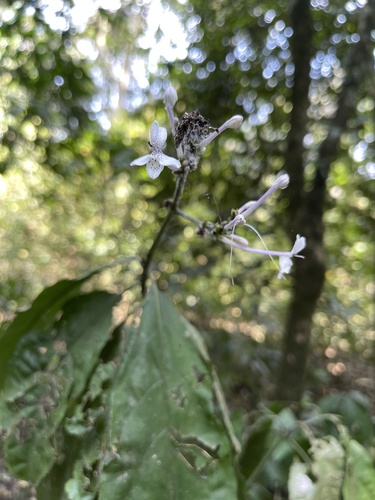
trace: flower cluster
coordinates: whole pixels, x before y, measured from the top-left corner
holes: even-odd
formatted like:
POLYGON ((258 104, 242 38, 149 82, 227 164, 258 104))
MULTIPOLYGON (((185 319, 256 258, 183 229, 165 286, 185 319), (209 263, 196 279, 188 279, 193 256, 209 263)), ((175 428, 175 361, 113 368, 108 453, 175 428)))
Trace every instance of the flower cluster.
MULTIPOLYGON (((242 116, 235 115, 218 128, 214 129, 209 125, 208 121, 197 112, 185 113, 180 120, 174 115, 174 107, 178 99, 175 89, 171 85, 167 90, 164 97, 165 108, 170 122, 178 159, 166 155, 162 152, 166 145, 167 135, 167 130, 154 121, 151 127, 149 145, 151 150, 149 154, 132 161, 131 166, 137 166, 146 165, 146 169, 151 179, 156 179, 166 166, 175 173, 180 171, 186 174, 196 169, 200 155, 204 152, 207 145, 227 129, 235 129, 240 127, 243 120, 242 116)), ((199 221, 179 210, 177 205, 183 189, 183 183, 177 191, 174 211, 188 220, 196 223, 198 227, 198 234, 207 234, 218 239, 233 249, 239 249, 251 253, 255 253, 269 256, 279 270, 278 276, 279 280, 291 271, 294 257, 305 258, 299 254, 306 246, 306 238, 297 234, 293 248, 289 252, 269 250, 260 234, 246 219, 277 189, 285 189, 289 183, 289 178, 288 174, 281 174, 272 185, 257 201, 249 201, 235 211, 231 219, 219 226, 219 232, 216 224, 199 221), (264 249, 251 248, 247 239, 234 233, 235 229, 240 226, 247 226, 256 234, 263 244, 264 249), (279 257, 279 265, 274 261, 274 257, 279 257)))
POLYGON ((257 230, 247 222, 247 217, 254 212, 276 189, 285 189, 289 183, 289 176, 286 174, 281 174, 276 180, 272 186, 256 201, 250 201, 239 208, 236 215, 228 222, 223 225, 223 233, 220 237, 221 241, 233 248, 240 249, 250 253, 268 255, 275 264, 279 271, 278 278, 281 279, 286 274, 290 273, 293 264, 292 257, 305 258, 298 254, 306 247, 306 238, 299 235, 297 235, 293 248, 290 252, 274 251, 270 251, 267 247, 263 239, 257 230), (250 247, 246 238, 234 234, 234 229, 239 226, 246 226, 256 233, 264 246, 264 249, 258 249, 250 247), (273 257, 279 257, 279 267, 274 261, 273 257))
POLYGON ((151 127, 149 145, 151 150, 150 154, 141 157, 131 162, 130 166, 141 166, 146 165, 146 169, 149 175, 152 179, 156 179, 166 166, 175 172, 181 169, 181 164, 180 160, 185 159, 190 170, 195 170, 199 156, 205 149, 207 145, 225 130, 230 128, 234 129, 241 126, 243 119, 241 116, 237 115, 226 121, 222 126, 210 133, 210 127, 208 121, 197 112, 185 113, 181 120, 175 117, 173 109, 178 99, 177 93, 173 87, 169 86, 165 93, 164 100, 165 107, 171 124, 172 132, 175 142, 178 159, 166 155, 162 152, 166 145, 167 131, 164 127, 159 126, 158 122, 154 121, 151 127))

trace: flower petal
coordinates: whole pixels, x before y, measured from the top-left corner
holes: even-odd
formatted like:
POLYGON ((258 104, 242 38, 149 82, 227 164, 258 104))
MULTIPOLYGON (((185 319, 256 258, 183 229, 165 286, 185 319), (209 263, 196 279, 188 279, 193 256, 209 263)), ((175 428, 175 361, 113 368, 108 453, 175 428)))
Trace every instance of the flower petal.
POLYGON ((157 140, 159 128, 160 127, 157 121, 156 120, 152 123, 150 131, 150 142, 152 143, 157 140))
POLYGON ((291 258, 286 256, 280 256, 279 260, 280 270, 278 275, 278 279, 281 279, 283 276, 283 274, 289 274, 291 270, 293 263, 291 258))
POLYGON ((149 155, 149 159, 148 160, 146 169, 149 175, 152 179, 156 179, 161 173, 163 170, 164 166, 160 164, 160 163, 156 157, 152 155, 149 155))
POLYGON ((181 164, 180 161, 172 157, 170 157, 161 152, 159 153, 158 154, 158 159, 160 163, 164 166, 166 166, 172 170, 173 171, 177 170, 181 168, 181 164))
POLYGON ((151 127, 150 136, 150 142, 152 146, 152 148, 156 150, 160 150, 164 148, 166 142, 167 136, 167 130, 163 127, 159 126, 158 122, 155 120, 152 125, 151 127))
POLYGON ((304 237, 302 237, 298 234, 297 234, 295 242, 291 252, 293 256, 294 255, 295 255, 302 251, 306 246, 306 238, 304 237))
POLYGON ((139 166, 146 165, 148 162, 151 155, 149 154, 136 159, 130 163, 130 166, 139 166))

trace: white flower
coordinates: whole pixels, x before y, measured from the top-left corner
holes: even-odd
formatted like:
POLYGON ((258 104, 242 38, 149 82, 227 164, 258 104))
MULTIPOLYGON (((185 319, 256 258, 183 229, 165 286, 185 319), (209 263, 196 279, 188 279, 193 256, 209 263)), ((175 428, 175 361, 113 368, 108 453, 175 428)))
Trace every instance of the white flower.
MULTIPOLYGON (((249 253, 252 253, 269 256, 272 261, 279 270, 278 279, 285 277, 282 275, 290 273, 293 264, 292 257, 305 258, 297 253, 301 252, 306 247, 306 238, 299 235, 297 235, 296 240, 291 251, 288 252, 269 250, 259 232, 251 225, 243 222, 242 219, 238 219, 237 225, 245 225, 255 232, 263 244, 265 249, 258 249, 250 247, 247 239, 233 233, 230 235, 221 235, 220 240, 231 247, 231 249, 235 248, 243 250, 249 253), (278 267, 273 257, 279 257, 279 265, 278 267)), ((241 217, 241 215, 237 215, 235 219, 241 217)))
POLYGON ((284 274, 289 274, 291 270, 293 264, 292 257, 305 258, 297 254, 302 251, 306 246, 306 238, 299 235, 297 235, 296 240, 292 249, 289 255, 279 256, 279 268, 278 279, 282 279, 284 274))
POLYGON ((281 174, 276 180, 272 186, 256 201, 249 201, 239 208, 237 216, 226 224, 224 227, 225 230, 228 230, 240 225, 243 225, 246 218, 262 204, 275 190, 280 189, 284 189, 288 186, 289 182, 289 174, 281 174))
POLYGON ((264 240, 256 228, 247 222, 247 218, 251 214, 277 189, 284 189, 289 185, 289 174, 281 174, 276 180, 272 186, 256 201, 249 201, 240 207, 233 219, 226 223, 223 227, 223 232, 220 237, 223 242, 231 247, 231 253, 233 248, 240 249, 250 253, 254 253, 264 255, 268 255, 279 271, 278 276, 279 279, 283 278, 283 275, 289 273, 293 264, 292 257, 304 258, 303 256, 297 255, 306 247, 306 238, 298 235, 291 251, 289 252, 269 250, 264 240), (248 241, 244 238, 234 234, 235 229, 240 226, 244 226, 248 227, 256 234, 263 244, 264 249, 258 249, 250 247, 248 241), (279 266, 278 266, 273 257, 279 257, 279 266))
POLYGON ((152 179, 156 179, 162 172, 165 166, 169 168, 173 171, 175 171, 181 168, 180 160, 165 155, 162 151, 166 145, 167 131, 164 127, 159 126, 158 122, 155 120, 151 127, 149 144, 152 152, 133 161, 129 166, 139 166, 146 165, 146 169, 149 175, 152 179))

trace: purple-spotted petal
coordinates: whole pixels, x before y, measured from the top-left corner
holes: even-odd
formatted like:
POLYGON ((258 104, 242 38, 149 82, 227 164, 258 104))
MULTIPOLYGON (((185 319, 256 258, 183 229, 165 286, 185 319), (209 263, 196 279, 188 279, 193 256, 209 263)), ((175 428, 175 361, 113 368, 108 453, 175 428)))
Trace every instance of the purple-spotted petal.
POLYGON ((159 162, 158 158, 152 155, 149 155, 149 158, 147 164, 146 169, 149 175, 152 179, 156 179, 161 173, 163 170, 164 166, 159 162))

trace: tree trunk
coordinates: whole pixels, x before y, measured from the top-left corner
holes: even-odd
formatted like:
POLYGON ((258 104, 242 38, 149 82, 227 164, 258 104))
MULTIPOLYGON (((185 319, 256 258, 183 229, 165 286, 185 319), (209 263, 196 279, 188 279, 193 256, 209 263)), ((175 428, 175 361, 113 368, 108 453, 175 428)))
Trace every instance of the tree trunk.
POLYGON ((316 172, 311 192, 304 192, 304 157, 303 138, 307 132, 308 122, 307 110, 309 105, 308 100, 310 59, 312 42, 312 31, 309 0, 296 0, 293 4, 291 19, 293 30, 292 52, 295 66, 295 77, 292 98, 293 109, 286 158, 286 167, 291 179, 287 194, 289 200, 291 233, 293 242, 297 233, 307 237, 307 246, 304 253, 305 260, 295 260, 295 276, 291 302, 283 340, 283 350, 275 398, 288 401, 300 401, 304 388, 304 380, 314 313, 323 288, 325 271, 323 238, 324 234, 324 225, 323 218, 325 205, 326 185, 331 163, 336 157, 341 135, 346 129, 348 120, 355 110, 358 89, 368 75, 372 74, 372 61, 370 36, 375 24, 375 0, 371 0, 363 9, 358 29, 361 38, 357 44, 353 44, 345 62, 348 76, 340 94, 336 113, 331 122, 328 134, 319 149, 316 164, 316 172))

